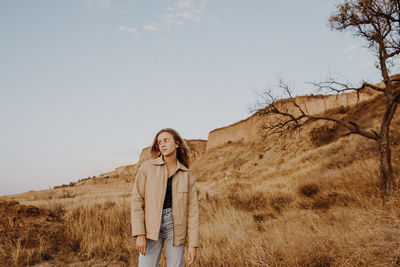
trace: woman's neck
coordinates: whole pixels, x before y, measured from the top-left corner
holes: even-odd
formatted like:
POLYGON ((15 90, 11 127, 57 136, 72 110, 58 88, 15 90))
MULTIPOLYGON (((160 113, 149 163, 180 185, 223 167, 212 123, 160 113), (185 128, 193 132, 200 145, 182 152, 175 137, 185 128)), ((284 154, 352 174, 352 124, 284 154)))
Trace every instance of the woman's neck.
POLYGON ((177 164, 177 159, 176 154, 174 154, 167 156, 163 156, 163 159, 165 163, 169 166, 176 166, 177 164))

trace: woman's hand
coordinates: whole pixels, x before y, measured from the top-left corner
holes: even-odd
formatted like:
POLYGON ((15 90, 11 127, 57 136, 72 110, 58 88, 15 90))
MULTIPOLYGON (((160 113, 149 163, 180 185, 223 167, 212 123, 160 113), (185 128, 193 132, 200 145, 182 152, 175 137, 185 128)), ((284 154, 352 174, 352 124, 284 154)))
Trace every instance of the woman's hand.
POLYGON ((147 244, 146 237, 145 235, 139 235, 138 237, 137 235, 136 244, 136 250, 144 256, 145 256, 146 252, 146 248, 147 244))
POLYGON ((196 258, 197 254, 197 248, 195 247, 191 247, 191 245, 188 249, 188 256, 189 266, 193 263, 196 258))

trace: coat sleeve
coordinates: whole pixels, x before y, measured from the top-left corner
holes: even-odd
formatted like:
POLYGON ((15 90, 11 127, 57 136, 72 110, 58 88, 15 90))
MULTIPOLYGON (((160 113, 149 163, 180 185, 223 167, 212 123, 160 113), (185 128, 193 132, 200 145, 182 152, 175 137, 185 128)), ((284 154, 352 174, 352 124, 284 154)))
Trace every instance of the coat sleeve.
POLYGON ((132 193, 131 208, 131 216, 132 236, 145 235, 146 233, 145 228, 144 205, 145 193, 146 175, 143 170, 142 165, 137 172, 133 187, 132 193))
POLYGON ((188 189, 189 193, 188 198, 189 196, 188 205, 188 246, 197 247, 199 246, 199 211, 198 204, 197 189, 194 177, 192 175, 189 170, 189 180, 188 189))

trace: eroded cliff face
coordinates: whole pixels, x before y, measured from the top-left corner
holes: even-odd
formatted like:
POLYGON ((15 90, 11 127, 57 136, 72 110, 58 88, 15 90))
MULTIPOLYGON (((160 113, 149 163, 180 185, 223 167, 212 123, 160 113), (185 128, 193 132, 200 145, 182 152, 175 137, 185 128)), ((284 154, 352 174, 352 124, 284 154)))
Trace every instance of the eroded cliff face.
MULTIPOLYGON (((335 95, 316 95, 296 97, 296 102, 303 110, 309 114, 314 115, 326 112, 328 110, 342 107, 346 108, 370 99, 377 95, 374 90, 366 90, 362 93, 358 94, 356 92, 346 93, 335 95)), ((238 122, 231 125, 216 129, 210 132, 208 136, 207 146, 207 150, 230 141, 240 141, 248 142, 257 141, 260 137, 259 131, 262 124, 268 124, 268 119, 260 119, 257 114, 254 114, 246 119, 238 122)), ((301 112, 292 105, 289 105, 287 99, 278 100, 277 104, 286 109, 290 113, 298 115, 301 112)), ((378 86, 382 86, 381 82, 378 86)))

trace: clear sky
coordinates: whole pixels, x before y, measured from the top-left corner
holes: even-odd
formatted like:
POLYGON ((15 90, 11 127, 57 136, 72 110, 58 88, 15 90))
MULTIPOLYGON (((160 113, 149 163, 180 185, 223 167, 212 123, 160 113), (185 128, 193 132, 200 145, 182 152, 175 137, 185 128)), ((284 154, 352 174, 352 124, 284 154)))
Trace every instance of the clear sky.
POLYGON ((231 124, 249 116, 248 107, 256 101, 255 93, 275 84, 279 75, 294 86, 297 96, 313 92, 305 82, 322 80, 329 72, 345 75, 350 81, 357 82, 363 78, 376 83, 380 78, 374 66, 374 59, 359 40, 355 39, 349 34, 329 30, 328 17, 339 1, 328 0, 282 1, 252 0, 163 0, 155 1, 133 0, 2 0, 0 6, 0 195, 43 189, 110 171, 119 166, 136 163, 141 149, 150 145, 157 131, 165 127, 176 128, 185 139, 206 139, 210 130, 231 124))

